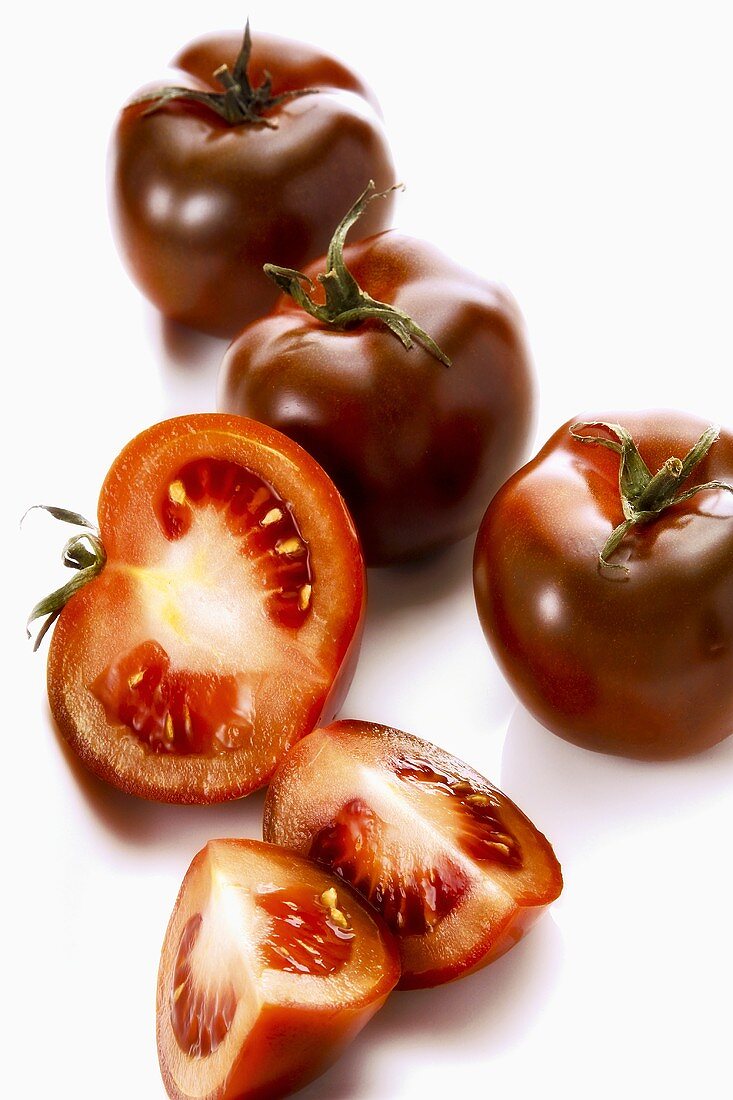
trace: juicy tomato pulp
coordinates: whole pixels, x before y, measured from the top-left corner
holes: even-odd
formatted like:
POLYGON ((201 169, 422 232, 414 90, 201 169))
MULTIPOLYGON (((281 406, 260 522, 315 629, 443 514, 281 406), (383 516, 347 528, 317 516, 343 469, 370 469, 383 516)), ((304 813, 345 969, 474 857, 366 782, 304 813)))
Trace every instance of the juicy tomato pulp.
POLYGON ((51 652, 49 683, 52 706, 64 733, 94 770, 134 793, 176 801, 212 801, 244 794, 265 782, 286 747, 308 731, 350 679, 363 602, 363 568, 350 519, 331 483, 306 455, 274 432, 238 418, 207 416, 180 418, 149 430, 128 446, 112 468, 100 499, 100 524, 108 561, 99 577, 71 600, 60 618, 51 652))
POLYGON ((265 942, 265 955, 268 966, 292 973, 317 974, 335 973, 350 957, 354 933, 344 915, 336 906, 337 896, 335 890, 330 897, 328 890, 317 897, 305 888, 298 891, 274 891, 258 897, 258 903, 272 919, 272 930, 265 942))
MULTIPOLYGON (((309 856, 331 867, 364 894, 380 911, 394 932, 409 935, 422 935, 433 931, 452 910, 468 887, 469 877, 459 861, 449 857, 428 867, 414 863, 400 867, 383 855, 396 845, 397 839, 389 825, 361 799, 357 798, 346 804, 337 815, 334 823, 323 828, 314 836, 309 856)), ((396 757, 394 761, 394 776, 407 783, 414 783, 419 793, 447 798, 444 808, 454 818, 455 840, 460 851, 474 860, 517 868, 523 863, 517 839, 503 825, 498 798, 494 793, 478 792, 473 785, 456 776, 437 771, 429 765, 396 757)))
POLYGON ((159 1058, 168 1094, 177 1099, 237 1100, 249 1096, 283 1096, 321 1073, 378 1009, 397 980, 399 971, 396 947, 387 929, 342 882, 307 860, 269 845, 247 840, 215 840, 196 856, 185 878, 166 935, 159 972, 157 1006, 159 1058))
POLYGON ((265 808, 265 839, 293 847, 326 865, 359 890, 382 915, 399 940, 402 958, 402 987, 430 986, 459 977, 492 961, 511 947, 545 907, 559 895, 562 885, 560 868, 548 842, 509 799, 465 764, 434 746, 394 729, 355 722, 340 722, 316 731, 289 753, 270 785, 265 808))

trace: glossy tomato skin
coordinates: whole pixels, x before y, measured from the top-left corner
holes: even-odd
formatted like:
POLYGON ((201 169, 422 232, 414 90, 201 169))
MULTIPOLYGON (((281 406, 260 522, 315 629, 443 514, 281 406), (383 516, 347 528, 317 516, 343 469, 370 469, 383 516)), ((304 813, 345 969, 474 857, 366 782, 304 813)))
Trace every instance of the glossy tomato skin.
MULTIPOLYGON (((276 1100, 298 1090, 328 1069, 384 1002, 399 978, 399 956, 394 938, 379 917, 350 887, 322 868, 286 849, 245 838, 213 840, 195 857, 185 877, 170 920, 162 952, 157 991, 157 1037, 160 1066, 167 1093, 174 1100, 276 1100), (247 924, 248 900, 275 890, 311 891, 314 899, 327 890, 335 890, 338 904, 354 934, 342 964, 332 975, 281 973, 273 978, 262 958, 262 937, 269 933, 261 911, 258 920, 247 924), (239 984, 237 1011, 229 1013, 228 1030, 214 1051, 198 1059, 182 1050, 172 1026, 172 997, 175 993, 174 961, 187 920, 199 911, 214 929, 222 899, 245 917, 233 929, 231 923, 222 925, 222 934, 208 936, 210 955, 198 954, 189 981, 200 979, 200 990, 206 991, 207 967, 224 982, 245 964, 247 979, 239 984), (219 967, 217 956, 232 951, 226 967, 219 967), (235 943, 225 942, 228 931, 234 932, 235 943), (241 1011, 246 1018, 243 1027, 236 1016, 241 1011)), ((295 939, 299 936, 298 913, 283 930, 295 939)), ((198 1019, 206 1012, 206 994, 198 999, 198 1019)), ((195 1018, 196 996, 190 996, 195 1018)))
MULTIPOLYGON (((368 566, 411 560, 462 539, 476 529, 488 499, 524 458, 533 420, 534 380, 519 310, 506 290, 461 268, 430 244, 390 231, 345 248, 345 262, 364 291, 409 313, 453 362, 448 368, 417 343, 408 351, 391 332, 371 320, 346 331, 328 329, 284 295, 271 315, 247 327, 232 344, 221 366, 219 404, 222 409, 252 416, 277 428, 304 446, 332 476, 348 503, 363 542, 368 566)), ((306 270, 313 279, 324 268, 321 260, 306 270)))
MULTIPOLYGON (((602 447, 584 445, 571 438, 569 421, 496 495, 485 514, 476 543, 474 573, 477 607, 485 635, 502 671, 524 706, 547 728, 567 740, 593 750, 646 759, 676 758, 708 748, 733 733, 733 495, 723 491, 704 492, 628 533, 611 561, 626 565, 628 572, 600 568, 597 555, 614 528, 623 520, 618 486, 619 456, 602 447)), ((676 412, 610 413, 578 419, 619 423, 630 432, 652 474, 671 456, 683 458, 710 423, 676 412)), ((685 485, 717 480, 733 483, 733 437, 725 430, 685 485)))
POLYGON ((400 730, 353 720, 341 720, 316 730, 287 754, 269 786, 263 817, 264 839, 293 849, 327 867, 356 888, 380 912, 398 941, 402 966, 401 989, 431 987, 465 977, 501 957, 520 940, 563 889, 561 868, 547 839, 507 796, 471 767, 440 748, 400 730))
MULTIPOLYGON (((110 208, 118 248, 135 283, 166 317, 215 335, 228 336, 272 307, 278 293, 261 269, 265 261, 298 268, 325 250, 336 222, 370 178, 386 187, 394 181, 394 168, 376 100, 360 79, 339 62, 307 45, 255 32, 249 71, 252 85, 261 84, 266 69, 273 77, 272 95, 295 89, 316 88, 318 93, 285 101, 266 113, 276 129, 257 124, 230 126, 206 107, 179 101, 146 115, 147 104, 126 106, 119 116, 111 143, 110 208)), ((222 91, 212 74, 224 61, 232 69, 241 45, 241 35, 211 35, 190 44, 173 61, 174 72, 158 86, 174 84, 204 91, 222 91)), ((390 224, 392 197, 365 213, 363 232, 376 232, 390 224)))
MULTIPOLYGON (((128 444, 110 469, 100 494, 97 520, 108 560, 102 572, 69 600, 56 623, 49 654, 47 683, 51 710, 64 737, 92 772, 127 792, 155 800, 185 803, 211 803, 244 796, 267 782, 286 746, 337 712, 353 676, 360 647, 366 598, 364 565, 351 517, 333 484, 312 459, 288 439, 260 424, 223 414, 198 414, 175 418, 149 428, 128 444), (279 487, 300 524, 314 570, 308 615, 300 629, 272 626, 266 613, 254 617, 256 636, 270 655, 287 652, 280 685, 267 679, 268 666, 254 646, 254 713, 258 723, 240 748, 217 755, 150 752, 123 722, 109 718, 97 685, 116 658, 160 640, 161 607, 168 621, 167 637, 181 633, 180 673, 185 679, 191 655, 205 690, 211 679, 222 672, 222 661, 247 674, 250 658, 248 641, 224 657, 215 643, 210 654, 198 634, 199 615, 216 606, 218 572, 193 560, 193 575, 160 566, 176 551, 176 540, 162 528, 158 505, 187 464, 213 458, 250 467, 268 484, 279 487), (176 625, 182 599, 191 601, 183 627, 176 625)), ((222 629, 224 649, 236 635, 237 620, 222 629)), ((221 521, 220 537, 224 547, 235 543, 221 521)), ((259 577, 253 590, 242 588, 242 600, 258 597, 259 577)))

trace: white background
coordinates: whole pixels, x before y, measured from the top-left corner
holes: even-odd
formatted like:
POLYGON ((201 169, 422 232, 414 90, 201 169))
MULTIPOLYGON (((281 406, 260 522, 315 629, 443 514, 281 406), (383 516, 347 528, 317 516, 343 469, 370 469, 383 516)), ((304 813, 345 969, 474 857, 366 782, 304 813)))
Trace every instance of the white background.
MULTIPOLYGON (((17 517, 31 502, 57 503, 94 516, 99 485, 118 449, 139 430, 168 415, 214 408, 215 371, 225 345, 204 337, 186 349, 141 298, 120 267, 108 229, 105 193, 105 151, 116 110, 138 85, 159 75, 177 48, 205 30, 241 27, 248 8, 234 2, 45 3, 17 8, 4 43, 3 200, 4 328, 3 506, 5 660, 2 775, 4 1096, 164 1100, 154 1043, 154 989, 159 948, 180 880, 193 854, 213 835, 259 835, 262 796, 214 809, 155 806, 126 797, 85 775, 58 739, 48 712, 44 684, 45 650, 33 657, 21 634, 27 608, 62 577, 57 555, 66 531, 35 512, 18 535, 17 517)), ((509 284, 525 312, 541 385, 537 444, 573 413, 631 407, 675 406, 732 425, 733 279, 730 10, 726 3, 581 2, 318 5, 251 2, 252 26, 316 42, 354 64, 379 92, 405 192, 398 204, 399 227, 432 240, 463 263, 509 284)), ((594 755, 555 739, 517 707, 485 647, 472 604, 469 541, 428 565, 373 574, 363 657, 343 714, 397 725, 442 744, 496 781, 550 836, 565 870, 565 893, 528 939, 487 971, 444 989, 395 995, 334 1069, 302 1094, 304 1100, 397 1100, 440 1095, 532 1098, 548 1089, 562 1098, 727 1097, 730 1081, 733 740, 685 763, 647 765, 594 755)))

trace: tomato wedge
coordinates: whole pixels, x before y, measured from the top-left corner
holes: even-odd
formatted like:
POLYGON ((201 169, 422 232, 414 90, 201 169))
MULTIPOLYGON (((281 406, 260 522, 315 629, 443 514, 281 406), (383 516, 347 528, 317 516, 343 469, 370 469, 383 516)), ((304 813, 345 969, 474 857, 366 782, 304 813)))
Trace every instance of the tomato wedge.
POLYGON ((213 802, 244 795, 266 783, 287 748, 338 708, 352 676, 359 645, 365 597, 364 569, 357 537, 345 505, 328 477, 304 451, 276 431, 239 417, 207 414, 176 418, 146 430, 125 448, 108 473, 99 501, 99 539, 107 558, 99 574, 72 596, 60 614, 49 655, 48 686, 52 711, 66 739, 93 771, 128 792, 162 801, 213 802))
POLYGON ((397 946, 383 922, 350 888, 323 868, 286 850, 249 839, 213 840, 195 857, 185 877, 164 939, 157 988, 157 1034, 160 1065, 168 1095, 176 1100, 260 1100, 288 1095, 325 1071, 380 1007, 399 978, 397 946))
POLYGON ((265 806, 264 839, 289 846, 324 864, 354 886, 379 910, 398 939, 402 962, 401 989, 434 986, 471 973, 499 957, 515 944, 562 888, 561 870, 548 841, 509 799, 473 769, 436 746, 395 729, 354 721, 341 721, 315 731, 289 753, 270 784, 265 806))

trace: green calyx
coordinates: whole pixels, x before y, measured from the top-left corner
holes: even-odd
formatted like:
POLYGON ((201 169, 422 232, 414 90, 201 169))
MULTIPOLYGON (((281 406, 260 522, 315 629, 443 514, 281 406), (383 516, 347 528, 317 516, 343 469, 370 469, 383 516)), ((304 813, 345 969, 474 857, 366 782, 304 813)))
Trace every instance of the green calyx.
POLYGON ((70 598, 85 585, 100 573, 106 562, 106 554, 97 528, 78 513, 50 506, 37 505, 32 508, 40 508, 52 515, 55 519, 87 529, 83 533, 72 536, 64 546, 62 558, 64 566, 79 571, 67 584, 56 590, 36 604, 29 615, 26 626, 27 637, 31 638, 30 624, 41 618, 45 619, 36 637, 33 648, 35 652, 39 647, 43 638, 70 598))
POLYGON ((225 90, 220 93, 207 93, 180 86, 168 86, 137 98, 132 104, 151 103, 150 107, 143 114, 149 114, 157 111, 173 100, 199 103, 213 111, 230 125, 257 124, 273 129, 277 129, 277 124, 268 118, 262 117, 264 113, 290 99, 317 93, 319 89, 298 89, 285 92, 275 96, 271 95, 272 77, 265 71, 263 83, 255 88, 251 85, 248 74, 251 51, 251 39, 249 21, 247 21, 242 46, 232 71, 224 63, 212 74, 225 90))
POLYGON ((408 314, 394 306, 375 299, 361 289, 345 263, 343 253, 346 235, 372 201, 384 198, 405 185, 399 184, 377 193, 374 182, 371 181, 337 227, 329 246, 326 259, 326 270, 317 277, 325 292, 325 305, 316 304, 309 292, 314 289, 314 282, 302 272, 270 264, 264 264, 264 271, 282 291, 288 294, 307 312, 325 325, 337 329, 347 329, 365 321, 376 321, 386 326, 401 342, 406 349, 411 349, 415 341, 447 367, 452 362, 432 338, 408 314))
POLYGON ((625 520, 614 529, 599 554, 599 562, 602 567, 630 572, 625 565, 609 562, 609 557, 617 550, 627 533, 637 524, 652 522, 668 508, 683 503, 699 493, 708 490, 724 490, 733 493, 733 485, 718 481, 704 482, 681 492, 682 486, 719 437, 720 429, 711 425, 702 435, 684 458, 669 457, 656 473, 652 474, 641 457, 634 441, 628 431, 619 424, 603 422, 581 422, 570 426, 570 434, 580 443, 606 447, 620 455, 619 478, 619 491, 625 520), (590 428, 601 428, 616 438, 597 435, 585 435, 580 432, 590 428))

